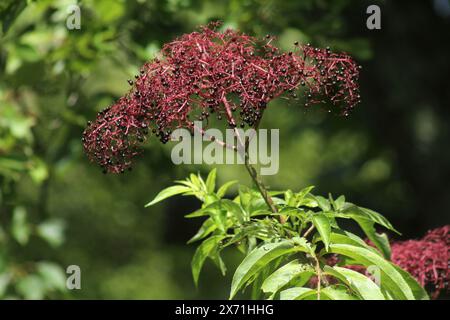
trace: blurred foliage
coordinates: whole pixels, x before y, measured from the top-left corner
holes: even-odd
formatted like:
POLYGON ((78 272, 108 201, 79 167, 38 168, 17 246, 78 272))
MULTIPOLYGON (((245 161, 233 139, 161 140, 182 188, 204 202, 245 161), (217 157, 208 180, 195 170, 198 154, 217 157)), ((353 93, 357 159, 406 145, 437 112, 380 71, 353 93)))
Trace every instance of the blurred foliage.
MULTIPOLYGON (((281 129, 280 173, 267 179, 272 188, 291 188, 296 191, 309 184, 319 185, 319 192, 345 193, 358 203, 384 213, 407 236, 417 236, 427 229, 449 221, 447 197, 450 187, 445 177, 450 175, 448 88, 449 19, 435 11, 431 1, 422 1, 407 6, 379 1, 382 11, 382 31, 370 31, 365 28, 365 8, 373 2, 342 0, 333 1, 239 0, 218 1, 182 0, 138 0, 122 1, 100 0, 71 1, 67 0, 1 0, 0 5, 0 298, 218 298, 226 296, 230 279, 221 279, 211 266, 205 265, 203 285, 195 290, 188 267, 193 250, 184 245, 199 224, 184 221, 182 213, 195 208, 196 203, 184 199, 149 209, 143 207, 147 199, 174 180, 193 170, 207 171, 206 167, 173 165, 170 160, 170 148, 152 140, 133 172, 120 176, 105 176, 84 157, 80 140, 86 121, 128 90, 127 79, 132 77, 143 63, 156 55, 163 43, 212 20, 222 19, 225 27, 233 27, 261 37, 268 33, 278 36, 278 44, 286 50, 296 41, 348 51, 364 65, 362 80, 363 105, 347 120, 318 110, 306 113, 297 104, 279 100, 268 109, 263 126, 281 129), (64 284, 66 267, 72 264, 80 265, 82 272, 82 290, 66 291, 64 284), (78 4, 81 9, 81 30, 68 30, 66 26, 69 5, 78 4)), ((218 166, 218 181, 242 179, 244 169, 238 166, 218 166)), ((242 257, 230 255, 223 258, 232 264, 242 257)))

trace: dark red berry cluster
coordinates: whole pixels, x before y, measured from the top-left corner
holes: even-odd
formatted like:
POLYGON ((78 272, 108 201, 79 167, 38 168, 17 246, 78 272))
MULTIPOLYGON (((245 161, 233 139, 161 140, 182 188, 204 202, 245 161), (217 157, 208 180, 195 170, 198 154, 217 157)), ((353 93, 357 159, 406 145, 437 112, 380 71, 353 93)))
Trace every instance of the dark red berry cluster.
POLYGON ((160 58, 145 64, 134 81, 129 80, 132 90, 111 107, 100 113, 94 123, 88 125, 83 138, 84 147, 90 159, 100 164, 106 172, 119 173, 130 167, 132 158, 138 153, 137 146, 144 141, 149 133, 155 134, 164 144, 168 141, 172 131, 177 128, 186 128, 194 131, 194 121, 203 121, 206 128, 211 116, 226 120, 230 127, 241 126, 255 126, 260 120, 269 101, 285 93, 295 98, 297 90, 304 86, 307 99, 306 106, 322 102, 328 102, 337 107, 345 115, 359 102, 358 83, 358 67, 352 58, 346 54, 336 54, 327 49, 315 49, 308 45, 302 46, 296 43, 294 52, 282 53, 272 44, 273 38, 268 36, 264 39, 259 39, 231 30, 221 32, 217 30, 218 23, 213 23, 195 32, 181 36, 163 47, 160 58))
POLYGON ((391 245, 392 249, 392 261, 396 264, 400 266, 414 276, 422 286, 428 286, 433 293, 433 298, 437 298, 440 293, 449 290, 450 273, 449 269, 450 249, 450 224, 449 225, 430 231, 420 240, 412 240, 396 242, 391 245))
MULTIPOLYGON (((450 225, 445 226, 429 231, 422 239, 418 240, 399 241, 391 243, 391 261, 408 272, 423 286, 432 292, 432 298, 437 298, 441 292, 449 291, 450 273, 449 269, 450 247, 450 225)), ((359 272, 363 274, 370 275, 364 266, 356 265, 345 265, 345 268, 351 269, 359 272)), ((326 263, 332 267, 340 262, 337 255, 332 255, 327 258, 326 263)), ((365 241, 372 246, 375 246, 368 240, 365 241)))

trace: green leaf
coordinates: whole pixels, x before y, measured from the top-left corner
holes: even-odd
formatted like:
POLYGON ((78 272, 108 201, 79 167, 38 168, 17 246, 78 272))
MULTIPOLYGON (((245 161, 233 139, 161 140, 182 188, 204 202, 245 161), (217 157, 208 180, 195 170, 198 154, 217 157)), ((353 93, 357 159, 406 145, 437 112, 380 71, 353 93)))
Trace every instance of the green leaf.
POLYGON ((217 192, 217 196, 220 198, 222 198, 226 193, 229 187, 238 182, 237 180, 233 180, 226 183, 219 188, 217 192))
POLYGON ((249 253, 238 267, 233 277, 230 295, 230 300, 235 296, 239 289, 243 287, 245 283, 258 273, 263 267, 276 258, 295 252, 303 251, 304 252, 309 252, 312 250, 304 238, 298 238, 296 239, 291 239, 273 243, 265 243, 256 248, 249 253))
POLYGON ((327 286, 329 287, 322 288, 320 294, 321 292, 321 299, 326 298, 330 300, 357 300, 357 297, 354 296, 348 293, 346 289, 339 286, 327 286))
POLYGON ((194 174, 190 174, 190 179, 192 183, 193 183, 198 190, 202 190, 206 191, 206 185, 202 178, 200 174, 196 175, 194 174))
POLYGON ((291 288, 281 291, 280 294, 280 300, 301 300, 309 296, 317 294, 316 293, 316 291, 312 289, 308 288, 300 287, 293 287, 295 288, 291 288))
POLYGON ((299 200, 303 199, 306 195, 310 193, 313 188, 314 190, 314 186, 309 186, 296 193, 295 197, 296 195, 297 200, 299 200))
POLYGON ((29 173, 31 177, 35 183, 40 184, 45 180, 48 178, 48 169, 46 163, 42 160, 38 158, 33 158, 31 162, 30 163, 29 173))
POLYGON ((380 281, 381 287, 390 293, 394 299, 405 299, 412 300, 415 298, 411 288, 401 273, 397 271, 394 265, 369 249, 357 246, 345 244, 330 244, 330 252, 344 255, 349 257, 358 262, 358 263, 367 267, 374 265, 380 269, 381 277, 380 281))
POLYGON ((54 263, 50 262, 39 262, 36 267, 37 269, 37 274, 41 276, 47 290, 58 290, 62 291, 66 290, 66 275, 63 269, 58 265, 54 263))
POLYGON ((329 274, 341 281, 352 289, 356 292, 365 300, 386 300, 380 289, 373 281, 364 275, 356 271, 349 269, 336 266, 333 267, 325 266, 324 271, 329 274))
POLYGON ((286 190, 284 194, 284 198, 286 205, 291 206, 295 206, 296 199, 294 197, 294 192, 293 194, 292 190, 286 190))
POLYGON ((1 0, 6 2, 1 4, 0 19, 1 27, 0 32, 0 36, 3 36, 9 29, 15 20, 19 15, 26 7, 28 2, 24 0, 1 0))
POLYGON ((345 201, 345 196, 342 195, 340 196, 335 200, 334 201, 334 207, 335 211, 339 211, 344 207, 345 201))
POLYGON ((325 248, 328 252, 328 249, 330 242, 331 226, 328 218, 324 215, 320 213, 319 213, 312 216, 312 221, 314 225, 318 231, 325 246, 325 248))
POLYGON ((202 239, 209 235, 211 233, 216 229, 217 229, 217 226, 211 218, 209 218, 204 221, 202 225, 194 236, 190 239, 189 239, 187 243, 189 244, 202 239))
POLYGON ((188 214, 183 217, 188 218, 194 218, 211 215, 211 213, 213 210, 217 210, 218 206, 217 203, 211 203, 200 209, 188 214))
POLYGON ((209 212, 211 212, 211 215, 210 215, 214 222, 222 233, 226 233, 227 225, 227 211, 220 208, 216 208, 218 209, 213 209, 209 212))
POLYGON ((45 293, 46 285, 41 277, 37 275, 32 274, 26 276, 18 281, 15 287, 18 293, 22 295, 25 299, 32 300, 39 300, 43 298, 45 293))
POLYGON ((214 168, 214 169, 210 171, 206 180, 206 188, 208 193, 213 193, 215 189, 216 177, 216 168, 214 168))
POLYGON ((225 264, 220 255, 220 253, 218 250, 214 250, 216 251, 211 257, 211 258, 216 265, 218 267, 221 272, 223 276, 225 276, 227 269, 225 264))
POLYGON ((27 222, 27 213, 25 207, 16 207, 14 210, 12 220, 12 225, 11 229, 12 235, 16 241, 22 245, 24 245, 28 242, 31 230, 30 226, 27 222))
POLYGON ((239 187, 239 202, 243 209, 247 212, 251 212, 250 207, 251 202, 252 198, 252 193, 251 189, 245 186, 241 185, 239 187))
POLYGON ((281 267, 274 272, 268 277, 264 281, 261 288, 265 293, 275 293, 295 279, 297 280, 301 277, 301 282, 306 283, 309 279, 314 273, 314 269, 310 265, 301 263, 297 260, 294 260, 281 267))
POLYGON ((42 223, 37 226, 37 234, 51 245, 51 246, 56 247, 60 246, 64 241, 64 234, 65 224, 63 220, 57 219, 51 219, 53 220, 46 221, 42 223))
POLYGON ((191 191, 191 188, 190 188, 186 186, 175 185, 167 188, 158 193, 158 194, 152 201, 145 205, 145 207, 148 207, 153 205, 163 200, 173 196, 179 194, 185 193, 191 191))
POLYGON ((225 236, 219 235, 217 236, 213 236, 205 240, 197 249, 193 257, 191 264, 192 273, 195 285, 198 286, 198 280, 201 270, 206 259, 209 255, 213 253, 217 246, 224 237, 225 236))
POLYGON ((240 205, 228 199, 222 199, 212 203, 201 209, 187 215, 184 217, 191 218, 209 215, 219 228, 224 232, 230 224, 234 221, 230 218, 235 218, 241 223, 247 220, 246 213, 241 209, 240 205))
POLYGON ((333 198, 331 193, 329 193, 328 196, 328 200, 331 205, 331 206, 330 210, 331 209, 337 210, 335 209, 336 207, 336 205, 333 198))
POLYGON ((311 208, 315 208, 319 206, 318 202, 312 194, 307 194, 303 199, 298 202, 297 207, 303 206, 311 208))
POLYGON ((372 210, 357 206, 350 203, 346 203, 343 210, 342 209, 342 214, 337 215, 338 217, 345 218, 345 217, 350 218, 356 219, 361 218, 368 219, 390 230, 400 234, 385 217, 378 213, 372 210))
POLYGON ((201 196, 200 198, 204 203, 204 205, 208 205, 218 201, 221 200, 216 196, 217 195, 213 193, 211 194, 207 194, 203 196, 205 197, 201 196))
POLYGON ((398 266, 394 264, 393 263, 394 268, 400 273, 408 284, 412 291, 416 300, 429 300, 429 297, 425 289, 417 282, 415 278, 410 275, 409 273, 402 269, 398 266))
POLYGON ((331 208, 330 203, 327 199, 321 196, 314 196, 317 202, 319 207, 324 211, 330 211, 331 208))
POLYGON ((375 229, 373 221, 365 218, 355 218, 355 222, 356 221, 367 236, 376 246, 383 254, 386 259, 390 260, 391 256, 391 250, 389 241, 386 234, 378 234, 375 229))
POLYGON ((334 243, 347 244, 362 247, 372 251, 373 252, 379 255, 382 255, 379 251, 374 248, 370 246, 362 239, 356 235, 347 231, 340 230, 336 230, 331 233, 330 238, 330 242, 334 243))

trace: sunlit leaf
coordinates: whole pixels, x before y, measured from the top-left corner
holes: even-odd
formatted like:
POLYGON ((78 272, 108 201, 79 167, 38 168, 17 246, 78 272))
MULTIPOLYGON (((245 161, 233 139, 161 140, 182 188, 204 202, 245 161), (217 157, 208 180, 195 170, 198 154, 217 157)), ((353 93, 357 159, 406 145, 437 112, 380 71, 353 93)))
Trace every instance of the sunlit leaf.
POLYGON ((327 286, 329 287, 322 288, 320 292, 321 297, 321 301, 322 299, 335 300, 357 300, 358 298, 348 293, 346 289, 339 286, 327 286))
POLYGON ((202 239, 209 235, 211 233, 216 229, 217 229, 217 226, 211 218, 208 218, 208 219, 204 221, 202 225, 195 235, 190 239, 189 239, 187 243, 189 244, 202 239))
POLYGON ((411 300, 415 299, 411 288, 401 273, 396 269, 394 265, 369 249, 357 246, 345 244, 330 244, 330 252, 344 255, 349 257, 358 262, 358 263, 367 267, 372 266, 379 268, 381 275, 380 282, 381 288, 387 291, 396 299, 406 299, 411 300))
POLYGON ((271 243, 265 243, 256 248, 248 254, 238 267, 233 277, 230 295, 231 300, 236 294, 247 282, 249 280, 265 266, 270 262, 278 257, 293 253, 294 252, 310 252, 311 249, 305 239, 301 238, 285 240, 279 242, 271 243))
POLYGON ((295 288, 291 288, 281 291, 280 294, 280 300, 300 300, 304 299, 309 296, 316 295, 316 291, 313 289, 301 287, 293 287, 295 288))
POLYGON ((220 235, 216 236, 213 236, 205 240, 197 249, 193 257, 191 264, 192 273, 195 285, 198 285, 198 280, 201 270, 206 259, 211 253, 213 253, 217 246, 224 237, 220 235))
POLYGON ((348 286, 356 292, 365 300, 386 300, 380 289, 373 281, 364 275, 356 271, 336 266, 333 267, 325 266, 324 271, 338 279, 348 286))
POLYGON ((288 284, 295 278, 298 285, 300 277, 302 283, 306 283, 310 277, 314 274, 314 269, 310 265, 298 262, 300 260, 294 260, 281 267, 274 272, 268 277, 264 281, 261 288, 265 293, 275 293, 288 284))
POLYGON ((229 187, 238 182, 237 180, 233 180, 226 183, 219 188, 217 192, 217 196, 220 198, 222 198, 226 193, 229 187))
POLYGON ((207 179, 206 180, 206 188, 208 193, 213 193, 215 189, 216 179, 216 168, 213 168, 208 175, 207 179))
POLYGON ((158 194, 152 201, 145 205, 145 207, 148 207, 153 205, 163 200, 173 196, 176 195, 185 193, 191 191, 190 187, 184 186, 176 185, 167 188, 158 193, 158 194))
POLYGON ((324 244, 327 251, 328 251, 328 248, 330 241, 331 226, 328 218, 324 215, 320 213, 318 214, 313 215, 312 220, 312 221, 314 225, 318 231, 324 244))

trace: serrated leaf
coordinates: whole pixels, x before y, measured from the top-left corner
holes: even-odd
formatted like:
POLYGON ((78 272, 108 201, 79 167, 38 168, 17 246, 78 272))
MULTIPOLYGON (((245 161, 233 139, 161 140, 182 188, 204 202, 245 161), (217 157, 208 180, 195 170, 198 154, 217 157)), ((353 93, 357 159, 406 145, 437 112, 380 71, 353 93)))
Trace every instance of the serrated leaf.
POLYGON ((220 218, 221 225, 225 226, 226 224, 227 215, 230 215, 237 219, 239 222, 243 222, 244 220, 248 220, 246 213, 242 209, 239 204, 228 199, 221 199, 208 205, 203 208, 196 211, 185 216, 187 218, 191 218, 205 216, 210 215, 215 221, 220 221, 216 219, 220 218))
POLYGON ((303 251, 304 252, 309 252, 312 250, 304 239, 300 238, 298 239, 291 239, 273 243, 264 243, 250 252, 244 259, 238 267, 233 277, 230 294, 230 299, 232 299, 241 288, 265 266, 274 259, 295 252, 303 251))
POLYGON ((335 201, 334 199, 335 208, 333 208, 337 211, 339 211, 344 207, 345 201, 345 197, 346 196, 343 195, 339 196, 335 201))
POLYGON ((216 251, 212 256, 211 258, 216 265, 219 269, 220 270, 222 275, 225 276, 227 269, 225 264, 223 260, 220 255, 220 253, 217 249, 216 251))
POLYGON ((281 267, 274 272, 268 277, 264 281, 261 288, 263 292, 268 293, 276 293, 282 288, 293 280, 296 279, 301 278, 305 284, 314 273, 314 269, 310 265, 301 263, 297 260, 294 260, 281 267))
POLYGON ((331 208, 330 203, 327 199, 321 196, 314 196, 317 202, 319 207, 324 211, 330 211, 331 208))
POLYGON ((314 190, 314 186, 309 186, 305 188, 304 188, 300 191, 296 193, 296 197, 298 201, 299 200, 303 199, 306 195, 310 193, 313 188, 314 190))
POLYGON ((317 294, 316 293, 316 291, 312 289, 303 287, 293 287, 295 288, 291 288, 281 291, 280 294, 280 300, 301 300, 309 296, 317 294))
POLYGON ((145 205, 145 207, 148 207, 153 205, 159 202, 175 195, 182 194, 191 191, 191 188, 190 188, 186 186, 175 185, 167 188, 158 193, 158 194, 152 201, 145 205))
POLYGON ((190 178, 191 182, 195 185, 197 189, 202 191, 206 192, 207 188, 206 189, 206 185, 203 179, 199 173, 197 175, 193 174, 190 174, 190 178))
POLYGON ((320 294, 321 292, 321 299, 326 298, 329 300, 359 300, 354 296, 348 293, 346 289, 335 286, 327 286, 329 287, 322 288, 320 294))
POLYGON ((197 287, 198 284, 198 280, 201 270, 206 259, 211 253, 213 253, 219 243, 225 236, 219 235, 217 236, 213 236, 203 241, 201 245, 197 249, 195 253, 191 262, 191 266, 194 282, 197 287))
POLYGON ((356 235, 347 231, 340 230, 336 230, 331 233, 330 237, 330 241, 333 243, 347 244, 351 245, 358 246, 365 248, 379 255, 382 255, 379 251, 374 248, 370 246, 362 239, 356 235))
POLYGON ((190 239, 189 239, 187 243, 189 244, 202 239, 211 234, 216 228, 217 230, 217 226, 211 218, 209 218, 204 221, 202 225, 194 236, 190 239))
POLYGON ((385 300, 385 298, 379 287, 370 279, 364 275, 356 271, 336 266, 333 267, 325 266, 324 271, 329 274, 338 279, 348 286, 356 292, 365 300, 385 300))
POLYGON ((378 213, 372 210, 354 205, 350 203, 346 203, 345 207, 342 211, 342 214, 338 214, 337 217, 344 217, 356 219, 361 218, 368 219, 390 230, 400 234, 385 217, 378 213))
POLYGON ((362 265, 368 267, 373 265, 380 269, 381 275, 380 283, 383 290, 383 288, 391 294, 393 298, 404 300, 402 299, 415 300, 412 290, 400 272, 398 272, 394 265, 369 249, 357 246, 345 244, 330 244, 330 252, 344 255, 353 259, 362 265))
POLYGON ((217 195, 219 198, 223 198, 223 195, 224 197, 229 187, 238 182, 237 180, 233 180, 226 183, 219 188, 217 192, 217 195))
POLYGON ((239 202, 242 208, 247 212, 251 212, 249 209, 252 196, 251 191, 248 187, 240 185, 239 188, 239 202))
POLYGON ((312 221, 319 233, 327 251, 330 243, 330 239, 331 227, 329 220, 326 216, 320 213, 312 216, 312 221))
POLYGON ((319 206, 318 202, 312 194, 307 194, 302 200, 301 199, 297 205, 297 207, 304 206, 304 207, 315 208, 319 206))
POLYGON ((294 192, 293 194, 292 190, 288 190, 284 192, 284 199, 287 206, 295 206, 296 199, 294 197, 294 192))
POLYGON ((402 269, 398 266, 394 264, 393 263, 394 268, 401 274, 410 287, 413 293, 416 300, 429 300, 429 297, 425 289, 418 283, 416 279, 409 274, 409 273, 402 269))
POLYGON ((215 189, 216 179, 216 168, 213 168, 208 175, 207 179, 206 180, 206 188, 208 193, 213 193, 215 189))
POLYGON ((355 222, 356 221, 367 236, 375 245, 382 253, 386 259, 390 260, 391 256, 391 250, 389 241, 386 234, 378 234, 375 229, 373 221, 365 218, 355 218, 355 222))
POLYGON ((228 199, 220 199, 219 202, 220 206, 226 210, 230 213, 236 218, 237 218, 239 222, 243 222, 244 220, 248 220, 249 217, 246 214, 239 204, 228 199))

